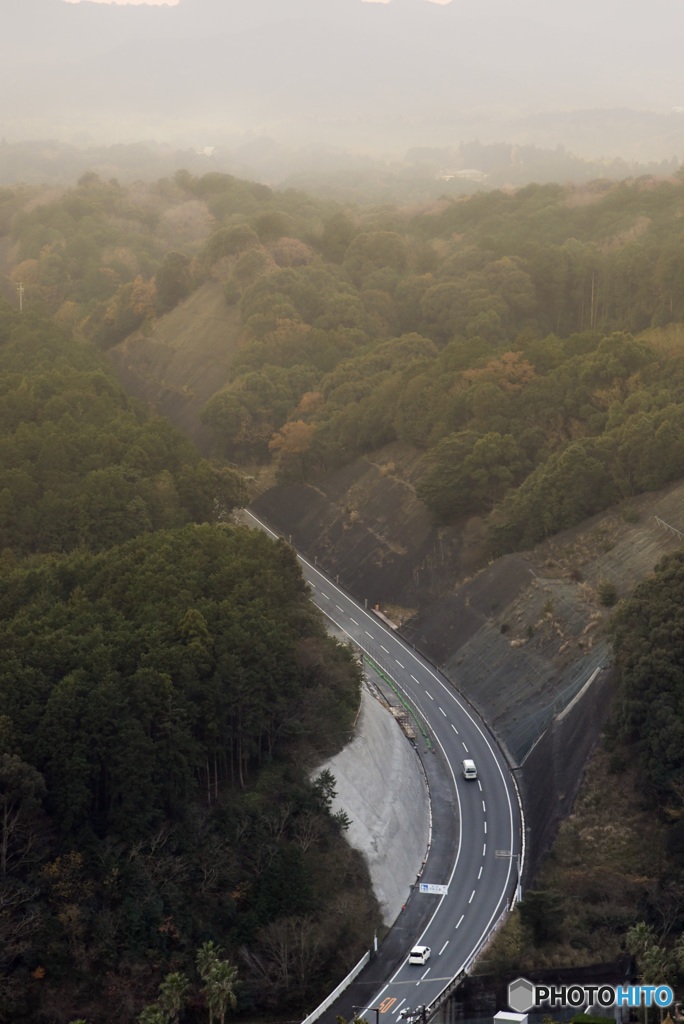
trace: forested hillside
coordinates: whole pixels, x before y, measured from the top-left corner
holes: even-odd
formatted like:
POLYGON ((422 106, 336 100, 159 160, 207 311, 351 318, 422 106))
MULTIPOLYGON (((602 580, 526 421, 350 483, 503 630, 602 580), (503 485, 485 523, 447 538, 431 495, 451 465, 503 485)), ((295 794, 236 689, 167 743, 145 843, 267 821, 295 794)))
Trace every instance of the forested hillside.
POLYGON ((327 773, 312 785, 306 773, 348 739, 358 705, 358 672, 347 650, 328 638, 311 604, 291 548, 223 521, 245 495, 239 475, 204 461, 175 430, 125 399, 97 350, 30 312, 13 312, 0 310, 0 538, 0 649, 0 1020, 16 1022, 73 1020, 134 1021, 142 1006, 181 988, 194 1020, 206 1019, 204 1008, 231 979, 243 1013, 302 1006, 339 975, 341 963, 353 962, 378 920, 363 861, 342 840, 346 820, 329 813, 335 782, 327 773))
POLYGON ((684 868, 684 819, 682 815, 684 796, 684 672, 682 649, 682 632, 684 573, 684 554, 678 553, 665 558, 656 568, 654 576, 643 582, 620 608, 614 623, 614 647, 622 685, 612 736, 614 750, 630 750, 630 759, 636 765, 643 791, 665 809, 672 825, 668 846, 677 857, 680 868, 684 868))
POLYGON ((208 464, 167 421, 149 416, 142 408, 129 403, 95 348, 68 340, 63 331, 29 313, 21 318, 4 310, 0 317, 0 539, 4 552, 19 555, 41 552, 69 551, 77 548, 104 549, 150 530, 180 526, 191 521, 215 521, 244 500, 244 486, 237 472, 208 464))
POLYGON ((239 305, 244 330, 228 384, 209 401, 204 416, 217 438, 217 454, 239 464, 276 464, 280 481, 310 480, 396 438, 425 453, 418 493, 441 524, 476 515, 486 519, 491 554, 523 547, 637 493, 662 486, 680 474, 682 461, 680 324, 684 318, 680 221, 684 208, 682 178, 594 184, 582 188, 539 186, 439 202, 418 212, 387 207, 362 211, 316 202, 295 191, 281 193, 225 175, 177 173, 173 181, 127 189, 89 174, 57 199, 37 202, 9 189, 4 201, 16 245, 15 282, 68 328, 106 349, 135 328, 149 332, 156 320, 210 276, 224 282, 226 302, 239 305))
POLYGON ((425 471, 418 492, 441 523, 476 514, 487 518, 492 553, 528 545, 609 505, 678 477, 682 464, 680 347, 672 327, 684 317, 679 283, 683 270, 679 237, 684 191, 681 181, 655 182, 649 179, 615 186, 597 184, 585 190, 530 186, 514 194, 490 193, 414 215, 384 209, 363 220, 339 213, 325 222, 317 239, 308 238, 309 249, 287 242, 288 266, 281 266, 245 227, 239 254, 232 254, 226 299, 240 303, 245 329, 230 385, 209 402, 205 415, 226 454, 238 463, 275 458, 281 480, 310 479, 394 439, 423 450, 425 471))

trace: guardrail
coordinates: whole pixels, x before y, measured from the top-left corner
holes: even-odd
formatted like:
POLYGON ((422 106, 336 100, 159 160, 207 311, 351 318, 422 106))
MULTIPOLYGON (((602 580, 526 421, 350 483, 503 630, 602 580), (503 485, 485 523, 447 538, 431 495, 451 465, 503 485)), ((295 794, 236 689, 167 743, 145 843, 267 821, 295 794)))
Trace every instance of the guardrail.
POLYGON ((368 653, 363 652, 363 656, 365 661, 385 682, 396 696, 406 710, 408 714, 412 717, 424 739, 427 748, 431 750, 432 744, 429 735, 419 715, 410 702, 405 699, 395 683, 391 678, 388 672, 375 662, 368 653))
POLYGON ((425 1007, 424 1020, 426 1024, 437 1014, 466 977, 475 960, 479 957, 493 939, 503 924, 515 903, 513 899, 510 904, 505 907, 484 941, 477 950, 473 953, 464 967, 447 985, 439 994, 434 1001, 425 1007))
POLYGON ((351 983, 370 960, 371 952, 369 949, 361 959, 349 973, 315 1010, 310 1013, 301 1024, 313 1024, 333 1003, 337 998, 351 983))

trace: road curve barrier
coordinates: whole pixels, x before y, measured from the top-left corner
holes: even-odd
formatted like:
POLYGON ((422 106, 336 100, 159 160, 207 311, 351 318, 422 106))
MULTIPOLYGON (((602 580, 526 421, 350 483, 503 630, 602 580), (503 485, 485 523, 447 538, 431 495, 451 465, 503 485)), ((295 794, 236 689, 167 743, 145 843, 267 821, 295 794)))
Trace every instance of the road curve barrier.
POLYGON ((352 969, 349 973, 316 1009, 309 1014, 302 1022, 302 1024, 313 1024, 334 1002, 337 998, 351 983, 366 965, 369 961, 371 956, 371 952, 369 949, 361 959, 352 969))

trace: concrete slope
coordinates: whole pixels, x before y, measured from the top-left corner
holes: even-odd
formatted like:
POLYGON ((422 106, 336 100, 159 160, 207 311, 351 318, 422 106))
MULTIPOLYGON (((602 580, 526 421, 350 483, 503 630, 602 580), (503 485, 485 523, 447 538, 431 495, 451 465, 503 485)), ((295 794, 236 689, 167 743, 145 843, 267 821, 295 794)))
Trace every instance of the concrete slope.
POLYGON ((386 707, 364 689, 354 740, 338 754, 320 767, 315 774, 327 767, 335 775, 337 796, 332 810, 343 810, 353 819, 347 834, 348 841, 363 853, 367 861, 374 890, 380 904, 385 924, 392 924, 404 905, 425 859, 429 835, 429 803, 424 774, 414 748, 386 707))

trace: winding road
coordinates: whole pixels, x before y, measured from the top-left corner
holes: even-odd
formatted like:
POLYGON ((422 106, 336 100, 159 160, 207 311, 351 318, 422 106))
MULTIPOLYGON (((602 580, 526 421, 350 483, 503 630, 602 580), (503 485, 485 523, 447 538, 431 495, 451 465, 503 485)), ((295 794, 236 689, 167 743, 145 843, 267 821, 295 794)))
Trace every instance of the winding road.
MULTIPOLYGON (((411 945, 427 945, 432 951, 430 959, 422 966, 408 965, 408 948, 401 964, 358 1015, 368 1019, 372 1010, 387 1023, 400 1020, 402 1012, 435 1003, 454 977, 466 969, 516 894, 524 853, 521 809, 511 771, 498 745, 484 724, 443 675, 373 613, 365 609, 307 560, 297 556, 317 607, 391 678, 423 720, 431 742, 443 755, 454 791, 459 818, 458 839, 446 877, 431 877, 429 856, 421 882, 448 887, 445 894, 418 897, 434 901, 434 910, 421 934, 415 936, 411 945), (474 759, 478 773, 477 780, 464 780, 460 767, 464 758, 474 759)), ((245 509, 249 522, 276 538, 275 532, 245 509)))

